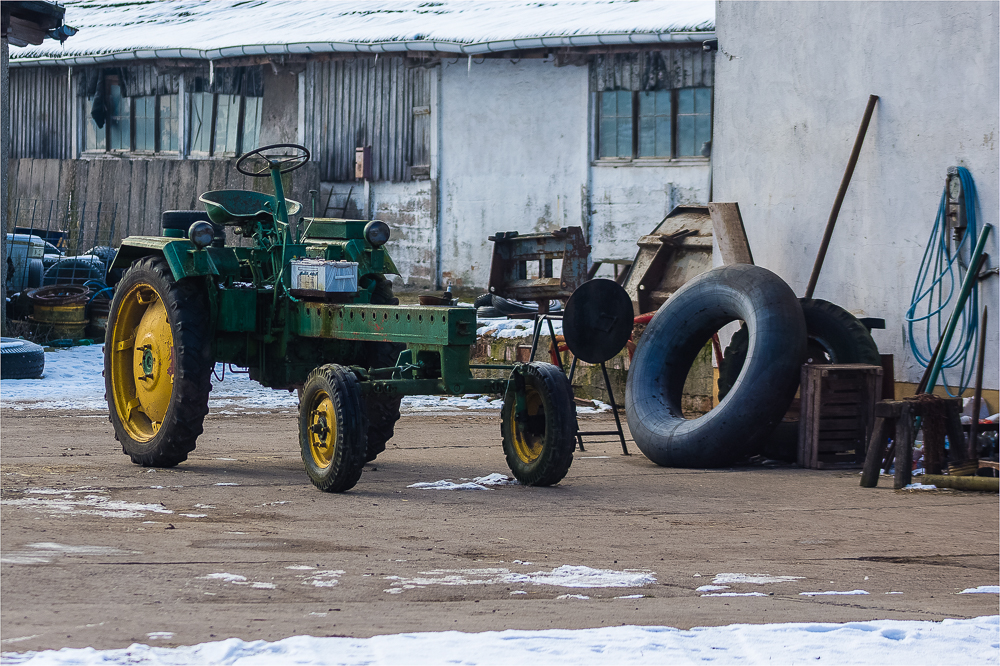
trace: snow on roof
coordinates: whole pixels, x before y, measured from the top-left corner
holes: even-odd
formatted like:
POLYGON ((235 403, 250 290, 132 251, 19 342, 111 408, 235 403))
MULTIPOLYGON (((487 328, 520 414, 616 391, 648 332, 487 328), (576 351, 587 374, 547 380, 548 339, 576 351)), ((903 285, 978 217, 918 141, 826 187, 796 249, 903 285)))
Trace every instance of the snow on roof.
POLYGON ((83 64, 143 58, 183 58, 214 59, 247 55, 361 52, 433 51, 472 54, 533 48, 695 42, 713 37, 715 6, 710 0, 552 0, 548 1, 476 0, 413 1, 402 0, 68 0, 64 22, 80 32, 62 44, 49 40, 41 45, 10 49, 11 64, 83 64))

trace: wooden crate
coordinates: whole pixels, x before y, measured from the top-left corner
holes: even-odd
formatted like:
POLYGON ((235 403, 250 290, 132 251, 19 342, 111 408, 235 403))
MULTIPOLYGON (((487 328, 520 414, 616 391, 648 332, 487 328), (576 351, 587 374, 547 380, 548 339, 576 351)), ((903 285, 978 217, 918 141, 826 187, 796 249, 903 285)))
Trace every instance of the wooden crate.
POLYGON ((854 469, 863 467, 866 445, 870 438, 873 424, 874 405, 881 395, 882 367, 873 365, 855 364, 803 365, 801 373, 799 437, 797 462, 800 466, 815 469, 854 469))

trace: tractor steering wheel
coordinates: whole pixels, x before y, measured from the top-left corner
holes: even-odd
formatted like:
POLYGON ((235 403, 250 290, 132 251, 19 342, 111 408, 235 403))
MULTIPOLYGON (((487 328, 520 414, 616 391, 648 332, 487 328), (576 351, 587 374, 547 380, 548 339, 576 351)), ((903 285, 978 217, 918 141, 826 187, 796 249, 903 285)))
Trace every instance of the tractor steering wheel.
POLYGON ((236 168, 239 173, 252 177, 269 177, 272 168, 277 166, 281 174, 293 171, 299 168, 310 160, 310 153, 304 146, 293 144, 274 144, 258 148, 240 157, 236 164, 236 168), (286 150, 279 153, 267 152, 286 148, 286 150))

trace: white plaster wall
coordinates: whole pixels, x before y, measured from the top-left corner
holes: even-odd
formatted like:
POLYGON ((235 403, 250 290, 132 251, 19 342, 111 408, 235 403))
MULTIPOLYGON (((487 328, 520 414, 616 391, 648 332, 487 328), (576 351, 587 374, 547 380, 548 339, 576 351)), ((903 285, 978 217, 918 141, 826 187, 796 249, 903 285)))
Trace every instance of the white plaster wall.
MULTIPOLYGON (((998 156, 1000 84, 998 2, 718 2, 716 16, 720 50, 717 57, 713 156, 715 201, 739 201, 755 261, 784 277, 798 294, 803 293, 869 94, 880 97, 815 293, 856 313, 886 318, 887 330, 873 332, 882 352, 895 354, 896 381, 917 382, 922 370, 910 353, 903 320, 924 248, 929 237, 949 165, 968 167, 979 190, 982 223, 998 224, 998 156)), ((981 302, 991 305, 985 387, 998 387, 998 289, 995 275, 981 284, 981 302)), ((994 267, 999 260, 996 227, 987 246, 994 267)))
POLYGON ((492 244, 486 237, 498 231, 544 232, 566 226, 586 226, 584 213, 587 178, 588 69, 584 66, 556 67, 551 61, 494 59, 468 64, 466 59, 442 65, 441 98, 441 148, 442 282, 483 287, 487 284, 492 244))
MULTIPOLYGON (((374 182, 370 184, 372 218, 386 222, 390 227, 391 235, 386 247, 401 274, 392 278, 397 287, 402 286, 433 289, 436 252, 436 227, 432 209, 432 180, 401 182, 374 182)), ((343 205, 347 204, 346 216, 359 219, 364 216, 364 185, 353 182, 328 183, 324 181, 321 185, 319 203, 323 206, 329 205, 322 214, 333 217, 340 217, 344 212, 343 205)))
POLYGON ((400 278, 393 278, 394 283, 412 287, 434 288, 434 277, 436 250, 436 232, 431 203, 431 180, 395 183, 387 182, 373 183, 371 187, 373 218, 386 222, 391 228, 391 237, 386 247, 400 272, 400 278))
POLYGON ((704 204, 708 202, 710 169, 706 160, 659 166, 639 166, 631 165, 611 166, 597 162, 592 170, 592 255, 595 261, 632 260, 637 252, 637 239, 650 233, 673 207, 684 204, 704 204))

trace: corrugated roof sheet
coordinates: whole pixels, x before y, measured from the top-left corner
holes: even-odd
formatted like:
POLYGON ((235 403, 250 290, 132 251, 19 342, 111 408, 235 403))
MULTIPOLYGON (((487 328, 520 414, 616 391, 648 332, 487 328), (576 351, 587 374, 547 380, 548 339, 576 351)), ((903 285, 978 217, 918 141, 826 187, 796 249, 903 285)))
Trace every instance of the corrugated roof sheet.
POLYGON ((444 51, 468 54, 542 47, 693 41, 699 37, 683 33, 714 31, 714 3, 710 1, 660 0, 554 0, 547 2, 445 0, 441 1, 363 0, 71 0, 66 3, 65 23, 81 31, 61 45, 49 39, 39 46, 10 49, 12 63, 34 60, 101 61, 138 58, 175 57, 211 59, 252 54, 344 51, 379 52, 404 51, 444 51))

